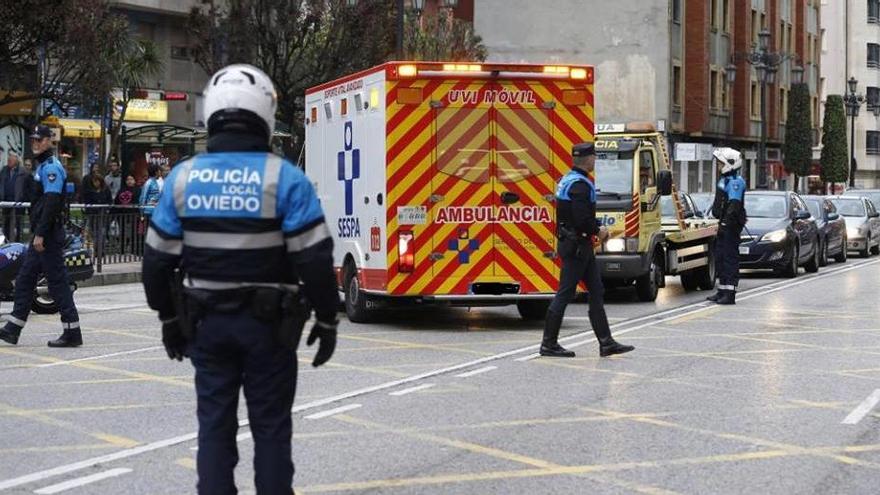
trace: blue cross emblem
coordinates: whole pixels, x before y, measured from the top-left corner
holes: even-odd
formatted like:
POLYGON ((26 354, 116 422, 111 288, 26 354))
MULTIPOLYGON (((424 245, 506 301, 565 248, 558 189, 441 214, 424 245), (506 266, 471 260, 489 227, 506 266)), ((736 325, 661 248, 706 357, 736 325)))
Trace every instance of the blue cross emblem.
POLYGON ((352 121, 345 122, 344 133, 344 150, 339 152, 337 157, 338 165, 338 180, 344 182, 345 192, 345 215, 350 217, 353 213, 353 181, 360 178, 360 149, 353 149, 353 138, 352 121), (346 153, 351 152, 351 176, 346 175, 346 153))
POLYGON ((449 241, 447 247, 449 251, 454 251, 458 253, 458 259, 460 264, 469 264, 471 254, 479 249, 479 239, 469 239, 469 233, 467 229, 460 229, 458 233, 458 237, 449 241), (467 241, 463 243, 460 241, 467 241))

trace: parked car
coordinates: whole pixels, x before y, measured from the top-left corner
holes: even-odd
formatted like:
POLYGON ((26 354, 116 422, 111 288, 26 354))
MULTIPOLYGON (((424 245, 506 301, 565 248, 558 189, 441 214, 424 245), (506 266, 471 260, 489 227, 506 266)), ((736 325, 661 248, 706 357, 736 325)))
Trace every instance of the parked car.
POLYGON ((802 196, 811 214, 816 221, 819 232, 819 238, 820 266, 826 266, 830 257, 834 258, 836 262, 842 263, 847 260, 847 228, 845 219, 840 216, 831 200, 822 196, 802 196))
POLYGON ((851 251, 858 251, 861 257, 867 257, 873 254, 880 254, 880 215, 872 202, 864 197, 852 195, 848 196, 835 196, 830 198, 840 215, 844 217, 847 227, 847 248, 851 251))
POLYGON ((843 194, 846 196, 859 196, 864 197, 870 200, 873 204, 876 209, 880 209, 880 189, 849 189, 843 194))
POLYGON ((750 191, 745 194, 744 206, 749 220, 742 234, 739 250, 740 268, 771 269, 784 276, 793 278, 797 276, 799 267, 803 265, 808 272, 818 272, 820 260, 818 228, 803 199, 792 191, 750 191))
POLYGON ((691 193, 690 196, 698 209, 702 214, 702 218, 715 218, 712 214, 711 209, 715 197, 714 193, 691 193))

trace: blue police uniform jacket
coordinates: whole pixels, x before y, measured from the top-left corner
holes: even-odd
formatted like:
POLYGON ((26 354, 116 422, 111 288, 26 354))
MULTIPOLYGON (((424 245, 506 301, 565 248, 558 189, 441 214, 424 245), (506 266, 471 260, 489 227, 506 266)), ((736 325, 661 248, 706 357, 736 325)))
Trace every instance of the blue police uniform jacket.
POLYGON ((311 184, 299 169, 279 156, 266 152, 236 151, 200 154, 176 165, 165 179, 165 186, 154 209, 147 235, 144 259, 144 284, 150 306, 159 311, 160 318, 164 320, 174 317, 174 306, 168 294, 172 271, 179 262, 186 275, 185 287, 212 290, 224 290, 255 286, 302 285, 320 321, 334 321, 338 298, 332 255, 332 241, 321 207, 311 184))
POLYGON ((713 215, 721 221, 722 227, 727 227, 736 230, 741 229, 746 222, 746 214, 744 206, 744 197, 746 190, 746 181, 738 175, 722 176, 717 185, 716 197, 713 207, 713 215))
POLYGON ((581 236, 587 237, 598 233, 599 227, 596 218, 596 189, 594 184, 587 173, 575 168, 565 174, 559 182, 556 189, 557 209, 557 226, 569 229, 581 236))
POLYGON ((35 226, 34 230, 35 234, 44 237, 50 233, 53 227, 60 224, 60 216, 62 212, 63 204, 64 185, 66 181, 66 170, 53 154, 37 156, 39 162, 34 172, 31 187, 30 200, 32 204, 31 215, 31 223, 35 226))

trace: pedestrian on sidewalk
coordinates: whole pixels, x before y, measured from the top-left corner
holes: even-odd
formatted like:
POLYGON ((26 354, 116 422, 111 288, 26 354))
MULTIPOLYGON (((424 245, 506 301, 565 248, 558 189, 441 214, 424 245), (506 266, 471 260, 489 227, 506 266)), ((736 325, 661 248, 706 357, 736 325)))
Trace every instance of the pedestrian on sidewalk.
POLYGON ((298 168, 269 150, 277 103, 273 83, 265 73, 251 65, 228 65, 210 78, 204 93, 204 119, 208 128, 207 152, 173 167, 149 225, 143 261, 143 281, 149 306, 159 312, 164 345, 170 358, 180 360, 190 355, 194 367, 199 427, 197 465, 199 494, 235 494, 234 469, 238 459, 236 438, 239 395, 243 387, 254 444, 255 491, 261 494, 291 494, 294 469, 291 456, 292 412, 297 376, 296 348, 313 306, 316 319, 306 344, 320 343, 312 363, 316 368, 331 359, 336 343, 338 294, 333 264, 333 242, 312 184, 298 168), (224 206, 230 190, 241 186, 244 169, 259 177, 255 193, 244 193, 251 208, 231 209, 224 206))
POLYGON ((573 169, 559 181, 556 191, 558 252, 562 260, 559 288, 548 310, 540 352, 541 356, 562 357, 575 357, 575 353, 563 347, 557 342, 566 307, 576 294, 577 285, 583 280, 587 285, 589 306, 589 319, 600 346, 600 356, 604 357, 633 351, 634 347, 617 343, 612 337, 604 306, 604 288, 594 251, 594 238, 603 243, 608 236, 607 228, 601 225, 596 217, 596 189, 593 176, 595 167, 596 155, 593 141, 573 146, 573 169))
POLYGON ((6 324, 0 331, 0 339, 14 345, 18 342, 20 334, 30 313, 32 301, 38 278, 42 273, 47 277, 50 296, 59 304, 63 332, 59 338, 48 342, 48 347, 76 347, 83 344, 78 314, 68 280, 63 254, 65 235, 62 218, 64 186, 67 173, 54 154, 51 141, 52 131, 48 126, 37 125, 30 137, 32 149, 37 165, 30 193, 30 221, 34 235, 30 245, 23 255, 24 259, 15 280, 13 313, 5 316, 6 324))
MULTIPOLYGON (((17 203, 25 200, 25 187, 28 181, 28 171, 21 165, 20 158, 14 151, 9 151, 7 158, 7 165, 0 173, 0 201, 17 203)), ((3 232, 8 242, 16 242, 20 239, 21 233, 22 216, 25 210, 9 206, 2 209, 3 232)))
POLYGON ((111 198, 115 198, 122 187, 123 179, 118 161, 114 155, 109 162, 109 170, 104 179, 106 184, 110 191, 111 198))

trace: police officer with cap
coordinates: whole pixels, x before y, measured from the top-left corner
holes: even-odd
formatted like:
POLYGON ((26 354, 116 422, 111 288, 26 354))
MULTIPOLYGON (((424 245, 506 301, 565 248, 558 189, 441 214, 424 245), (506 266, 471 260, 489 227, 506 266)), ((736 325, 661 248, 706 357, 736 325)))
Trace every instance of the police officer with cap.
POLYGON ((740 152, 730 148, 718 148, 713 153, 714 158, 719 167, 721 177, 717 185, 715 197, 712 208, 712 213, 720 222, 716 241, 715 254, 716 271, 718 278, 718 292, 706 299, 723 305, 735 305, 735 297, 739 279, 739 252, 740 236, 747 219, 744 203, 744 195, 746 191, 746 181, 738 174, 743 164, 740 152))
POLYGON ((41 274, 47 278, 49 293, 59 306, 63 330, 61 337, 48 342, 48 347, 75 347, 83 345, 78 313, 68 281, 63 252, 65 237, 62 214, 64 203, 63 198, 66 175, 65 169, 54 155, 52 145, 52 130, 47 126, 37 125, 30 137, 36 168, 29 186, 30 214, 31 230, 34 234, 30 247, 23 254, 24 259, 15 280, 14 304, 12 314, 5 316, 6 324, 0 331, 0 340, 16 345, 30 312, 34 290, 41 274))
POLYGON ((297 374, 296 346, 313 307, 316 318, 306 344, 320 342, 312 364, 316 367, 328 362, 336 346, 338 296, 332 256, 333 243, 314 189, 299 168, 269 151, 277 104, 273 83, 265 73, 253 66, 241 64, 225 67, 211 77, 204 92, 204 118, 208 128, 207 151, 177 164, 170 172, 149 224, 143 263, 143 280, 149 306, 158 311, 162 326, 162 340, 170 359, 190 357, 194 367, 199 427, 197 465, 199 494, 236 494, 233 471, 238 459, 236 440, 239 392, 243 387, 255 452, 254 460, 256 492, 262 494, 291 494, 294 469, 291 456, 292 410, 297 374))
POLYGON ((564 357, 574 357, 575 353, 563 347, 557 342, 566 307, 575 296, 578 283, 583 280, 587 285, 589 293, 589 318, 600 347, 600 356, 605 357, 634 350, 633 346, 619 344, 612 337, 604 306, 604 289, 594 251, 594 236, 601 242, 608 238, 608 230, 599 224, 596 217, 596 189, 593 177, 596 158, 594 143, 586 142, 573 146, 573 169, 561 179, 556 188, 558 251, 562 260, 559 289, 548 310, 540 352, 541 356, 564 357))

